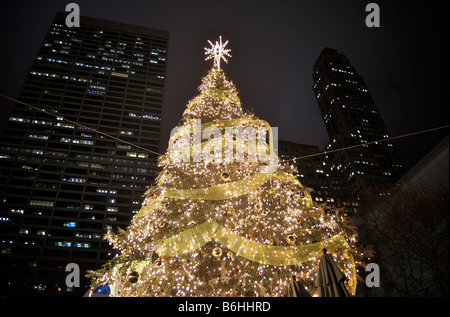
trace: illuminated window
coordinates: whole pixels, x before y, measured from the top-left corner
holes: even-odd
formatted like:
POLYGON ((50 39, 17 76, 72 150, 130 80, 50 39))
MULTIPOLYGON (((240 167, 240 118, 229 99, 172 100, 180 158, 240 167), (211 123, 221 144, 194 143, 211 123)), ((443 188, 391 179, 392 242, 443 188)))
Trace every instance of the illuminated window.
POLYGON ((45 135, 29 134, 28 137, 29 138, 43 140, 47 140, 48 138, 49 137, 45 135))
POLYGON ((54 205, 54 201, 35 200, 34 200, 31 200, 29 204, 30 206, 34 206, 49 207, 53 207, 54 205))
POLYGON ((80 248, 91 248, 91 243, 83 242, 77 242, 76 244, 75 242, 75 247, 80 248))
POLYGON ((88 88, 87 93, 94 95, 104 95, 105 93, 105 91, 101 90, 93 89, 89 89, 88 88))
POLYGON ((156 120, 161 120, 160 117, 156 116, 148 115, 144 115, 141 117, 145 119, 156 120))
POLYGON ((87 180, 84 178, 78 178, 72 177, 68 179, 63 179, 63 181, 78 183, 83 183, 87 180))
POLYGON ((28 119, 17 117, 11 117, 10 116, 9 121, 13 121, 20 122, 28 123, 31 121, 28 119))
POLYGON ((41 120, 33 120, 32 123, 35 124, 46 125, 50 126, 54 123, 53 122, 41 120))
POLYGON ((127 152, 126 156, 127 155, 129 157, 135 157, 144 158, 148 158, 148 154, 142 153, 131 152, 127 152))
POLYGON ((91 167, 94 168, 102 169, 106 169, 107 167, 106 165, 97 163, 91 163, 91 167))
POLYGON ((56 241, 58 242, 54 242, 54 245, 58 247, 71 247, 72 243, 69 241, 56 241))
POLYGON ((94 141, 81 139, 74 139, 73 138, 72 143, 76 144, 80 144, 93 145, 94 143, 94 141))
POLYGON ((132 135, 135 134, 131 131, 125 131, 121 130, 120 133, 122 135, 132 135))
POLYGON ((29 233, 29 229, 25 228, 21 228, 19 233, 22 234, 28 234, 29 233))
POLYGON ((117 207, 107 207, 107 211, 110 212, 118 212, 119 210, 119 208, 117 207))

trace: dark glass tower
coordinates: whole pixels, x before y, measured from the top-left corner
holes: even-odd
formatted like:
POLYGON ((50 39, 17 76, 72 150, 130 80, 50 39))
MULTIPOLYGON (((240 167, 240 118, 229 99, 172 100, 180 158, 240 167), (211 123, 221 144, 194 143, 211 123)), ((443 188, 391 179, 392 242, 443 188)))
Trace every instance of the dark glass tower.
POLYGON ((142 195, 153 182, 157 171, 157 156, 141 148, 159 152, 160 136, 169 32, 86 17, 81 17, 80 27, 68 28, 65 24, 66 13, 58 13, 51 25, 22 88, 18 100, 48 112, 46 113, 16 102, 0 135, 0 254, 1 294, 81 294, 86 288, 68 289, 65 284, 65 266, 71 262, 79 264, 82 283, 86 283, 85 270, 98 268, 114 255, 107 242, 102 239, 106 231, 118 227, 125 228, 134 214, 140 209, 142 195), (75 124, 79 123, 127 142, 121 142, 75 124), (137 148, 129 143, 143 147, 137 148))
MULTIPOLYGON (((327 48, 322 51, 313 68, 314 92, 330 139, 326 150, 332 150, 387 138, 389 137, 388 131, 362 77, 358 74, 345 55, 338 53, 336 49, 327 48)), ((346 178, 354 198, 359 197, 362 192, 371 188, 376 191, 384 191, 393 185, 403 173, 403 169, 393 145, 390 141, 386 141, 375 144, 358 147, 352 149, 328 154, 331 161, 331 170, 339 177, 346 178)))
MULTIPOLYGON (((330 172, 330 166, 328 157, 324 155, 314 155, 320 153, 319 146, 300 144, 288 141, 278 140, 278 150, 280 158, 284 160, 289 160, 295 158, 301 158, 294 161, 297 168, 296 176, 301 183, 305 186, 312 189, 311 196, 318 203, 324 203, 338 207, 344 206, 350 209, 355 208, 356 204, 349 192, 345 179, 336 176, 330 172)), ((283 164, 292 163, 292 161, 288 161, 283 164)))

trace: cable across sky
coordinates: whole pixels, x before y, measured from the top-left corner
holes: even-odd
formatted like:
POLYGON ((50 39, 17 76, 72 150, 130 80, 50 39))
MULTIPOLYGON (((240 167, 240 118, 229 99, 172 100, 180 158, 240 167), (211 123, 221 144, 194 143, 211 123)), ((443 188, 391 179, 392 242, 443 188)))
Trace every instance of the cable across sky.
POLYGON ((293 160, 297 160, 304 159, 321 155, 324 155, 335 152, 351 149, 367 145, 380 143, 392 140, 397 139, 403 138, 411 136, 430 132, 447 128, 449 128, 449 125, 445 125, 447 126, 444 126, 433 128, 405 134, 378 140, 369 142, 365 142, 360 144, 341 148, 328 151, 324 151, 304 156, 292 158, 290 159, 284 160, 282 161, 287 162, 293 160))
MULTIPOLYGON (((92 131, 96 133, 100 134, 115 140, 135 147, 148 152, 158 155, 162 155, 162 154, 140 146, 135 144, 118 138, 103 132, 99 131, 96 129, 92 128, 71 120, 62 117, 64 121, 92 131)), ((61 118, 61 116, 51 113, 39 108, 18 100, 14 98, 4 95, 0 93, 0 97, 1 96, 12 101, 19 103, 37 110, 49 115, 56 117, 61 118)))
MULTIPOLYGON (((401 135, 378 140, 369 142, 365 142, 360 144, 341 148, 328 151, 324 151, 299 157, 288 159, 282 161, 285 162, 294 161, 327 154, 335 152, 347 150, 359 147, 388 141, 426 133, 444 129, 449 128, 449 124, 444 126, 438 127, 422 130, 401 135)), ((164 155, 159 153, 132 143, 113 136, 109 134, 105 133, 71 120, 62 117, 64 121, 92 131, 94 132, 115 140, 135 147, 153 154, 158 155, 164 155)), ((58 115, 48 112, 43 109, 39 108, 0 93, 0 96, 10 100, 24 105, 52 116, 61 118, 58 115)))

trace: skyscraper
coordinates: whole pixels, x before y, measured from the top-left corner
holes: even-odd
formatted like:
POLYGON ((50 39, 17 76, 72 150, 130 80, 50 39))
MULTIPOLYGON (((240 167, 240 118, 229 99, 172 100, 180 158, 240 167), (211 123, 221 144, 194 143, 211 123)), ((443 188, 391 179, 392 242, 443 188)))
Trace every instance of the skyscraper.
POLYGON ((57 13, 38 52, 18 98, 22 102, 41 109, 37 110, 21 103, 15 104, 0 135, 0 253, 1 289, 3 294, 62 294, 66 292, 79 293, 85 290, 67 288, 65 284, 65 268, 68 263, 78 263, 82 280, 86 269, 97 269, 114 254, 103 236, 110 229, 127 226, 131 218, 140 208, 142 195, 153 182, 157 171, 157 160, 154 152, 159 152, 163 101, 169 33, 164 31, 81 16, 80 27, 67 27, 65 23, 66 13, 57 13))
MULTIPOLYGON (((326 148, 327 151, 383 139, 390 137, 387 129, 363 78, 358 74, 345 55, 338 53, 336 49, 326 48, 321 53, 313 68, 313 88, 325 125, 330 140, 326 148)), ((364 191, 371 188, 377 191, 382 191, 390 187, 399 179, 403 172, 402 166, 392 143, 387 141, 370 145, 366 145, 328 154, 332 172, 338 176, 346 179, 355 199, 364 191)))
POLYGON ((311 195, 315 202, 320 203, 325 203, 333 206, 340 207, 344 206, 351 210, 357 206, 357 202, 353 199, 347 184, 346 180, 330 172, 330 163, 327 155, 315 155, 321 152, 319 146, 300 144, 282 140, 278 140, 278 151, 283 165, 294 163, 297 169, 296 175, 301 184, 312 189, 311 195))

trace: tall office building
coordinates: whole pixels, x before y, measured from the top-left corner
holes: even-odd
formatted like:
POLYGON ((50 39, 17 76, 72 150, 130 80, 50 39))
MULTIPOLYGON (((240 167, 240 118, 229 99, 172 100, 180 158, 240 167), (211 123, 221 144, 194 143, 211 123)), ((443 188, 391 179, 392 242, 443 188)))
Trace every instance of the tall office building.
MULTIPOLYGON (((338 53, 336 49, 327 48, 322 51, 313 68, 313 89, 330 139, 326 150, 332 150, 387 138, 389 137, 388 131, 362 77, 358 74, 345 55, 338 53)), ((403 169, 393 145, 390 141, 386 141, 375 144, 362 146, 347 150, 328 154, 331 160, 330 164, 332 172, 348 181, 353 197, 358 198, 363 191, 372 188, 377 191, 384 191, 395 183, 403 173, 403 169)))
POLYGON ((102 238, 106 232, 117 227, 126 228, 131 218, 140 208, 143 193, 153 184, 157 170, 157 160, 155 155, 145 150, 159 151, 168 41, 168 32, 159 30, 85 17, 81 16, 80 27, 67 27, 65 23, 66 13, 57 13, 38 52, 18 98, 22 102, 43 110, 37 110, 21 103, 15 104, 0 135, 0 254, 1 294, 80 294, 85 288, 67 288, 65 282, 67 263, 76 263, 80 266, 81 283, 88 283, 85 270, 98 268, 115 254, 102 238), (92 128, 127 142, 122 142, 86 128, 92 128), (143 148, 137 148, 130 144, 135 144, 143 148))
POLYGON ((283 165, 290 164, 294 164, 297 169, 296 176, 303 186, 310 188, 313 200, 320 204, 324 203, 332 206, 339 207, 343 206, 351 210, 357 206, 357 202, 353 198, 345 180, 341 177, 338 177, 330 171, 330 163, 328 155, 315 155, 321 152, 318 146, 301 144, 282 140, 278 140, 278 152, 283 165))

